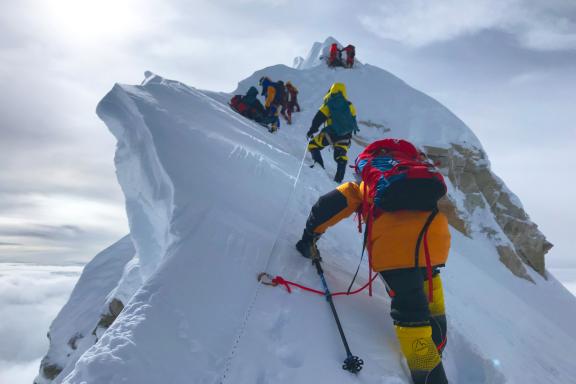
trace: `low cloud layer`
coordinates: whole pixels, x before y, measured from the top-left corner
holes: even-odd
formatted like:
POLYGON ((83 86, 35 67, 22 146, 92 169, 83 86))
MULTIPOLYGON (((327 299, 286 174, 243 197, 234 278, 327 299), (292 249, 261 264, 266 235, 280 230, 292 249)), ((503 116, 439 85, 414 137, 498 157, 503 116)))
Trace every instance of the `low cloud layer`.
POLYGON ((76 266, 39 266, 23 264, 8 264, 0 263, 0 306, 2 313, 0 321, 0 383, 21 384, 30 384, 38 372, 40 358, 47 352, 48 342, 46 335, 50 324, 69 297, 73 287, 79 277, 82 267, 76 266))

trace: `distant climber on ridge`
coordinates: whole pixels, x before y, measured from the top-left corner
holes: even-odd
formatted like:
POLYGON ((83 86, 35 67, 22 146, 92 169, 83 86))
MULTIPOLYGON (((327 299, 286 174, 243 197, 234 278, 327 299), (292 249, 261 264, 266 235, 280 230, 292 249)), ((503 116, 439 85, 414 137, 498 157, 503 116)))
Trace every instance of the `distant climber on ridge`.
POLYGON ((291 114, 289 114, 288 109, 288 97, 289 97, 287 88, 283 81, 279 80, 277 83, 277 88, 282 91, 281 92, 281 96, 280 105, 281 106, 280 113, 284 119, 288 124, 291 124, 291 114))
POLYGON ((356 160, 356 172, 361 179, 360 183, 349 182, 320 197, 311 210, 301 239, 295 246, 304 257, 316 259, 320 257, 316 242, 326 230, 348 216, 359 211, 366 224, 364 245, 367 251, 370 269, 380 274, 386 284, 391 300, 391 313, 401 350, 406 359, 414 384, 448 384, 441 359, 441 355, 446 343, 447 328, 442 285, 438 269, 446 263, 450 246, 450 233, 446 216, 438 211, 437 202, 447 191, 442 175, 418 151, 412 144, 404 140, 384 139, 375 142, 366 147, 356 160))
POLYGON ((347 100, 345 84, 341 83, 334 83, 324 98, 324 102, 314 117, 310 128, 307 133, 309 140, 308 148, 314 161, 324 168, 324 162, 320 151, 328 145, 332 145, 334 152, 333 156, 337 164, 337 171, 333 180, 339 183, 343 180, 348 159, 347 153, 351 143, 351 138, 353 134, 359 131, 356 119, 356 111, 354 106, 351 102, 347 100), (324 122, 326 125, 318 135, 314 136, 324 122))
POLYGON ((337 67, 352 68, 355 62, 355 47, 350 44, 340 50, 337 43, 332 43, 330 48, 326 62, 329 67, 337 67), (344 59, 342 53, 346 53, 346 57, 344 59))
POLYGON ((297 97, 299 92, 297 88, 290 82, 292 81, 287 81, 286 86, 286 88, 288 92, 288 113, 290 117, 293 112, 300 112, 301 110, 297 97))
POLYGON ((272 122, 270 128, 270 132, 275 132, 280 126, 279 114, 285 91, 283 83, 281 84, 274 82, 268 77, 265 76, 259 79, 259 84, 262 88, 261 95, 265 97, 265 101, 264 106, 266 110, 266 115, 271 118, 272 122))
POLYGON ((266 126, 272 119, 265 117, 265 111, 264 107, 258 99, 258 90, 254 87, 250 87, 245 96, 235 94, 230 101, 230 107, 242 115, 261 124, 266 126))
POLYGON ((333 43, 330 47, 329 56, 328 55, 327 65, 330 67, 343 66, 342 57, 342 51, 338 48, 338 44, 337 43, 333 43))
POLYGON ((353 45, 349 44, 349 45, 345 47, 342 51, 346 53, 346 60, 344 61, 345 60, 342 61, 343 65, 347 68, 352 68, 354 64, 355 60, 355 48, 353 45))

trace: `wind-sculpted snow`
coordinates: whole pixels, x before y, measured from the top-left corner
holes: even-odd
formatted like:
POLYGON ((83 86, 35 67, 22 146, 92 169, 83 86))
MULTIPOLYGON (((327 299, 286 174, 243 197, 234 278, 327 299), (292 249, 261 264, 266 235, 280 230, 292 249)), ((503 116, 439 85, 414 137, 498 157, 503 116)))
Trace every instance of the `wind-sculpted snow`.
MULTIPOLYGON (((319 196, 333 189, 335 166, 329 149, 323 150, 327 170, 301 166, 307 143, 305 134, 326 90, 334 80, 347 83, 349 96, 358 109, 361 131, 348 154, 353 160, 365 143, 384 136, 403 137, 441 155, 460 147, 479 157, 469 161, 489 172, 489 164, 481 146, 469 128, 443 106, 381 69, 361 64, 351 70, 329 69, 315 63, 298 70, 280 65, 261 70, 239 84, 238 94, 257 84, 262 75, 293 82, 300 90, 301 113, 294 114, 294 125, 283 127, 275 134, 231 111, 226 102, 230 95, 202 91, 149 73, 141 86, 116 85, 99 104, 97 112, 118 140, 116 163, 118 178, 126 197, 126 208, 136 255, 131 261, 111 265, 118 282, 106 292, 108 303, 113 297, 126 306, 107 329, 100 327, 97 342, 77 359, 74 369, 56 377, 54 383, 278 383, 408 383, 408 379, 388 313, 389 300, 382 285, 377 280, 374 298, 364 294, 334 299, 353 352, 365 360, 364 370, 356 377, 341 369, 345 353, 325 298, 296 289, 291 295, 282 288, 259 285, 255 277, 262 270, 318 289, 321 285, 314 267, 294 250, 310 209, 319 196)), ((502 264, 493 239, 466 230, 477 226, 473 214, 461 214, 462 232, 452 229, 454 243, 444 277, 450 336, 444 359, 451 382, 471 384, 538 383, 570 383, 576 372, 570 357, 576 355, 576 332, 570 322, 576 317, 576 300, 555 281, 528 271, 534 283, 514 277, 502 264)), ((362 239, 352 218, 331 229, 319 242, 327 280, 333 291, 346 290, 359 260, 362 239)), ((468 185, 452 175, 458 167, 445 167, 455 211, 468 209, 468 185)), ((501 237, 506 237, 489 205, 471 210, 489 218, 482 222, 501 237)), ((363 263, 357 284, 364 284, 368 269, 363 263)), ((313 58, 325 47, 321 44, 309 57, 313 58)), ((477 199, 487 201, 488 192, 477 199)))

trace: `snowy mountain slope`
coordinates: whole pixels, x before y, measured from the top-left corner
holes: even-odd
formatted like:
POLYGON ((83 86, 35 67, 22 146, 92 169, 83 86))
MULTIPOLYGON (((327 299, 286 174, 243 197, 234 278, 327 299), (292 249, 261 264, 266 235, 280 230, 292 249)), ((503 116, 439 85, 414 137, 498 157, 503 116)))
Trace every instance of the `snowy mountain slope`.
POLYGON ((98 254, 84 269, 81 277, 74 289, 68 301, 54 321, 48 333, 50 341, 50 349, 42 361, 40 374, 35 382, 42 383, 58 377, 64 377, 71 371, 77 359, 99 339, 99 329, 105 325, 101 322, 110 316, 110 306, 115 296, 110 294, 118 287, 126 266, 134 256, 134 249, 130 237, 126 236, 113 245, 98 254))
MULTIPOLYGON (((142 86, 116 85, 98 106, 98 113, 118 140, 116 163, 119 181, 126 196, 126 208, 137 256, 127 265, 108 264, 111 272, 125 275, 117 287, 107 287, 105 294, 127 305, 113 323, 82 356, 58 360, 65 370, 51 382, 80 383, 270 383, 346 382, 373 383, 407 383, 388 310, 388 299, 378 282, 375 296, 340 297, 335 300, 353 352, 365 360, 365 368, 357 377, 339 369, 345 355, 325 298, 297 290, 291 293, 257 284, 256 274, 263 270, 319 289, 320 283, 313 267, 293 250, 310 208, 318 196, 336 187, 329 177, 335 171, 329 150, 323 150, 329 172, 300 166, 306 145, 305 133, 325 91, 334 80, 344 81, 358 110, 362 133, 351 149, 351 159, 362 149, 358 143, 386 135, 405 137, 448 159, 442 169, 451 177, 451 200, 469 238, 453 228, 454 245, 444 274, 450 334, 445 360, 449 377, 456 383, 575 383, 576 368, 568 357, 575 355, 576 332, 570 324, 576 315, 576 300, 552 278, 546 280, 530 269, 524 271, 535 283, 516 278, 501 262, 496 235, 488 236, 478 228, 485 227, 511 243, 492 209, 505 193, 483 207, 467 204, 467 197, 476 193, 486 202, 492 192, 463 191, 472 185, 464 180, 475 166, 490 170, 485 156, 458 159, 464 151, 484 155, 480 144, 471 131, 444 107, 386 72, 367 64, 348 70, 314 66, 298 70, 279 65, 264 69, 239 84, 239 92, 255 84, 262 75, 293 81, 299 88, 303 112, 294 116, 295 124, 272 134, 228 109, 225 95, 200 90, 150 74, 142 86)), ((347 220, 327 232, 320 244, 327 280, 334 291, 346 289, 358 261, 362 241, 352 220, 347 220)), ((65 307, 54 325, 69 327, 70 310, 65 307)), ((99 276, 87 267, 84 281, 99 276)), ((365 265, 358 284, 364 283, 367 274, 365 265)), ((42 374, 37 381, 48 382, 42 374)))

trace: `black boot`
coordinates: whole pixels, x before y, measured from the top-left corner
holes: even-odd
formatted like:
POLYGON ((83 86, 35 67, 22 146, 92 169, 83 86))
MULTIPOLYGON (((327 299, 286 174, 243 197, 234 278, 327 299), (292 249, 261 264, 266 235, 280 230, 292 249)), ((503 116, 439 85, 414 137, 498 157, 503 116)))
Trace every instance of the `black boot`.
POLYGON ((321 260, 320 254, 318 249, 316 245, 317 240, 320 238, 321 234, 314 233, 310 233, 306 228, 303 233, 302 238, 296 244, 296 248, 302 256, 311 259, 319 258, 321 260))
POLYGON ((324 164, 322 156, 320 150, 316 148, 317 149, 313 149, 310 151, 313 161, 314 159, 314 162, 319 164, 322 168, 324 168, 324 164))
POLYGON ((336 174, 334 178, 334 181, 338 183, 341 183, 343 179, 345 174, 346 168, 347 163, 345 162, 339 161, 337 164, 337 170, 336 174))
POLYGON ((411 373, 412 379, 414 384, 449 384, 443 367, 442 361, 431 371, 412 371, 411 373))

